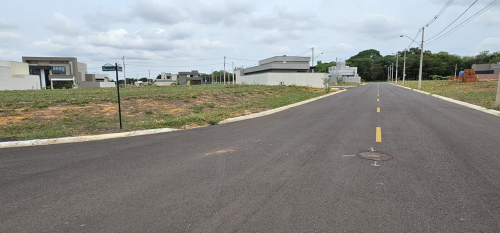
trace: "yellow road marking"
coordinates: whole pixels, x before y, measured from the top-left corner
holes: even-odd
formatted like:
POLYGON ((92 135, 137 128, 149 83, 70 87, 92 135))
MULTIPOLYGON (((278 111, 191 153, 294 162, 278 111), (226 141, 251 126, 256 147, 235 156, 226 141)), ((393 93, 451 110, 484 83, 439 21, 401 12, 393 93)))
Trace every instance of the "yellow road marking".
POLYGON ((379 97, 379 94, 376 95, 379 97))
POLYGON ((380 113, 380 107, 378 107, 377 110, 378 113, 380 113))
POLYGON ((381 127, 376 127, 376 142, 382 142, 381 131, 381 127))
POLYGON ((380 99, 377 99, 377 102, 380 102, 380 99))

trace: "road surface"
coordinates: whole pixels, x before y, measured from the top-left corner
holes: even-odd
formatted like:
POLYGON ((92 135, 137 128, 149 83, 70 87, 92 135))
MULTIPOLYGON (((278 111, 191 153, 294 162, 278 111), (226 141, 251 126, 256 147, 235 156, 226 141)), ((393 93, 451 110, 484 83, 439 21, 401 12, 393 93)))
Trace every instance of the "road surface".
POLYGON ((90 142, 19 148, 0 149, 0 232, 500 232, 500 118, 422 94, 384 83, 375 83, 349 89, 345 92, 269 116, 229 124, 154 135, 90 142), (355 155, 371 148, 388 154, 392 160, 375 163, 355 155))

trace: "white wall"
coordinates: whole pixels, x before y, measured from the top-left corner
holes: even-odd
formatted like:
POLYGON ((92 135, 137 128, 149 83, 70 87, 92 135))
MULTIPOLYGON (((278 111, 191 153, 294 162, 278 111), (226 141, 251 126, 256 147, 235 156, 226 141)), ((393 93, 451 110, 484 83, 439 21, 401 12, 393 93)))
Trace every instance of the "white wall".
POLYGON ((247 75, 241 76, 237 71, 236 84, 245 84, 268 85, 280 85, 281 81, 285 85, 309 86, 312 87, 323 88, 323 82, 322 78, 327 77, 327 74, 319 73, 264 73, 251 75, 247 75))
POLYGON ((29 74, 28 64, 24 63, 14 62, 0 62, 0 90, 27 90, 40 89, 40 81, 39 76, 35 75, 23 75, 25 74, 29 74), (11 69, 12 66, 15 69, 11 69))

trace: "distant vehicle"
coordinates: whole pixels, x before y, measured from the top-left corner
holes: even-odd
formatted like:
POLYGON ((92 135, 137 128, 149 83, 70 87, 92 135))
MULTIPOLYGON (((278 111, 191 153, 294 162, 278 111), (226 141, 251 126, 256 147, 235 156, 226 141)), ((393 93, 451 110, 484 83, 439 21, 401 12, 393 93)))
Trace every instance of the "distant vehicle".
POLYGON ((144 83, 143 81, 137 81, 133 84, 136 86, 148 85, 146 84, 148 83, 144 83))

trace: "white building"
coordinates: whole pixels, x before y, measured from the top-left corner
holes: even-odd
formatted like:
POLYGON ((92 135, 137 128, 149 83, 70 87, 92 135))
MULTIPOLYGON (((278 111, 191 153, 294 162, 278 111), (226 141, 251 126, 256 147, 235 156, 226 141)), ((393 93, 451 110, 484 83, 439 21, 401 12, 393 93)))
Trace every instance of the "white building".
POLYGON ((0 90, 32 90, 41 89, 40 80, 38 75, 29 75, 29 67, 27 63, 8 61, 0 61, 0 90))
POLYGON ((346 66, 346 65, 345 61, 340 61, 338 62, 337 62, 336 66, 329 67, 329 75, 331 82, 337 82, 337 78, 343 79, 342 80, 342 82, 359 83, 361 83, 361 78, 358 74, 357 71, 357 67, 352 67, 346 66))
POLYGON ((273 85, 289 85, 308 86, 320 88, 324 88, 323 79, 327 78, 327 74, 321 73, 307 73, 310 69, 310 57, 282 56, 277 56, 266 59, 260 61, 258 66, 242 69, 236 72, 236 83, 239 84, 273 85))
POLYGON ((161 72, 161 77, 160 79, 156 79, 154 84, 158 86, 169 86, 173 84, 171 83, 178 83, 178 74, 173 74, 169 73, 161 72))

